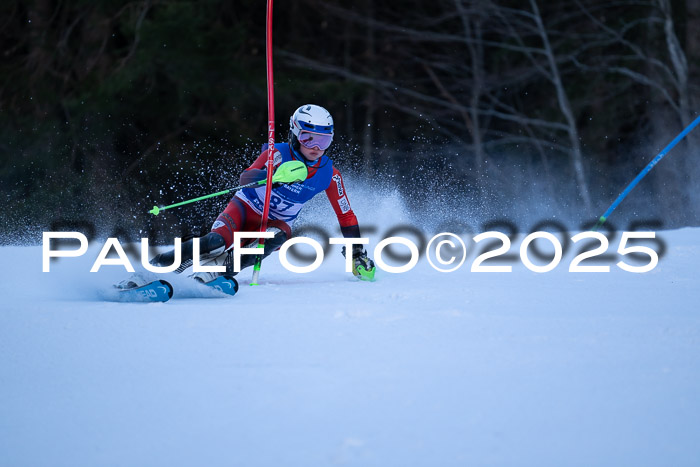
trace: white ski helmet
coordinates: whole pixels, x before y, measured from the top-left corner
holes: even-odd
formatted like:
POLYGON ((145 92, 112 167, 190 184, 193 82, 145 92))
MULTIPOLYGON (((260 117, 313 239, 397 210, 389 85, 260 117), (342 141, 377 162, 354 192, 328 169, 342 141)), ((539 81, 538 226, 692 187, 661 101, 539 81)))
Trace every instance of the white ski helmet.
POLYGON ((299 152, 301 143, 308 148, 317 148, 321 150, 327 150, 331 143, 333 138, 334 130, 333 120, 331 114, 324 108, 320 106, 311 104, 300 106, 290 118, 290 127, 289 142, 290 146, 294 151, 299 152))

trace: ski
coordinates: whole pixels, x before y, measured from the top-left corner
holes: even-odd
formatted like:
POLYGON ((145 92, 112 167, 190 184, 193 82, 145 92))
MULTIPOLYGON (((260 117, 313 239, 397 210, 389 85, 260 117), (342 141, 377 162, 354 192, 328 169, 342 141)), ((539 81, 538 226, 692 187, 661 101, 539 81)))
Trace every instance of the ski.
POLYGON ((139 302, 166 302, 173 296, 173 287, 167 281, 161 280, 156 280, 140 287, 123 289, 119 289, 119 293, 118 297, 120 301, 139 302))
MULTIPOLYGON (((116 300, 124 302, 167 302, 173 295, 173 288, 171 284, 164 280, 157 280, 139 287, 129 288, 123 289, 115 286, 117 293, 116 300)), ((234 277, 229 275, 223 275, 207 283, 199 282, 201 284, 216 290, 226 295, 233 296, 237 293, 239 287, 238 283, 234 277)), ((113 296, 112 300, 116 299, 113 296)))
POLYGON ((233 296, 237 293, 239 287, 238 283, 234 277, 229 275, 222 275, 211 281, 202 284, 215 289, 225 294, 233 296))

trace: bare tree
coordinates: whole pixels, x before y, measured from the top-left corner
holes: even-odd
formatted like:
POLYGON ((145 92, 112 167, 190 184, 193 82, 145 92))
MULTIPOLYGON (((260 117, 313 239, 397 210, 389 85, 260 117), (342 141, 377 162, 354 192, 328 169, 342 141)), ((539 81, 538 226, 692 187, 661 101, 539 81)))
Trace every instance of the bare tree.
POLYGON ((683 126, 687 126, 692 120, 691 92, 689 82, 689 67, 687 58, 676 33, 669 0, 635 1, 627 4, 647 13, 624 23, 617 29, 608 25, 595 15, 591 8, 576 0, 579 8, 599 31, 595 40, 579 50, 579 54, 592 47, 605 48, 607 52, 603 55, 597 54, 592 58, 582 59, 575 55, 574 59, 579 68, 584 70, 618 74, 648 88, 659 95, 674 112, 683 126), (652 31, 652 37, 657 37, 664 42, 647 44, 629 37, 638 26, 647 26, 652 31))
POLYGON ((587 211, 591 212, 591 201, 583 163, 583 158, 576 118, 560 70, 561 65, 557 53, 550 40, 548 31, 536 0, 529 0, 531 11, 501 7, 498 12, 500 17, 507 26, 507 31, 520 47, 531 63, 533 69, 538 71, 554 88, 557 99, 558 107, 565 122, 565 126, 570 145, 569 153, 574 175, 577 183, 579 194, 587 211), (535 32, 542 44, 527 46, 528 35, 535 32), (540 56, 544 57, 546 63, 541 63, 540 56))
MULTIPOLYGON (((607 135, 615 135, 618 143, 631 133, 643 131, 639 119, 631 119, 627 109, 645 105, 638 100, 640 86, 663 99, 684 124, 692 122, 694 89, 691 64, 677 35, 669 0, 623 0, 613 3, 602 0, 571 3, 530 0, 525 4, 512 0, 434 0, 429 6, 418 1, 401 10, 377 2, 367 11, 334 2, 304 0, 328 16, 354 25, 354 38, 363 50, 375 51, 362 57, 367 63, 339 66, 332 57, 304 56, 289 49, 282 52, 290 64, 344 77, 348 81, 366 86, 364 105, 363 118, 355 118, 364 125, 371 121, 369 115, 379 115, 378 109, 392 109, 416 120, 414 127, 427 126, 432 137, 442 136, 469 156, 454 159, 455 168, 476 187, 494 183, 485 177, 494 170, 490 161, 506 160, 531 165, 537 156, 549 180, 550 169, 566 164, 582 207, 590 214, 591 206, 589 167, 607 163, 601 150, 607 143, 607 135), (598 122, 588 123, 590 115, 599 115, 598 122), (644 36, 644 27, 653 33, 651 39, 644 36)), ((567 190, 561 184, 555 188, 562 194, 567 190)), ((596 178, 599 188, 606 181, 596 178)))

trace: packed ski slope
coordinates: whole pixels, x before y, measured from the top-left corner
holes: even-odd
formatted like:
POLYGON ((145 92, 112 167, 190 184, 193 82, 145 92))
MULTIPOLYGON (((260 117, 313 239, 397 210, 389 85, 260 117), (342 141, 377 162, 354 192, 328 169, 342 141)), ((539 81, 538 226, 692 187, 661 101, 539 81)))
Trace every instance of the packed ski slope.
POLYGON ((49 273, 41 273, 42 247, 0 247, 0 466, 160 465, 165 466, 300 466, 345 465, 372 466, 533 465, 699 465, 700 455, 700 228, 658 232, 668 247, 655 270, 645 274, 631 274, 612 265, 610 273, 569 273, 570 253, 555 270, 541 275, 527 270, 519 259, 511 259, 512 273, 472 273, 473 253, 455 273, 438 273, 423 258, 412 271, 400 274, 379 273, 376 283, 359 282, 343 270, 343 259, 335 248, 317 271, 303 275, 286 271, 274 255, 264 263, 260 287, 249 287, 250 271, 240 274, 241 291, 233 298, 205 297, 214 293, 179 276, 171 279, 176 295, 165 305, 105 302, 110 284, 126 275, 121 267, 106 266, 97 274, 88 273, 100 245, 93 246, 84 257, 55 260, 49 273))

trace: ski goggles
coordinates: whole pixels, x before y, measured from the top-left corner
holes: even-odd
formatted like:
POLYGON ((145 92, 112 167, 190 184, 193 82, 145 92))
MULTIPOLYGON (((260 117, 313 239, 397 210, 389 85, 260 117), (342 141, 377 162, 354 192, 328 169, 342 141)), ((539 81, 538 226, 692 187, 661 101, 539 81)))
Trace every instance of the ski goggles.
POLYGON ((300 144, 309 149, 313 149, 316 148, 320 150, 326 150, 331 144, 333 138, 332 134, 315 133, 307 131, 301 131, 298 137, 300 144))

